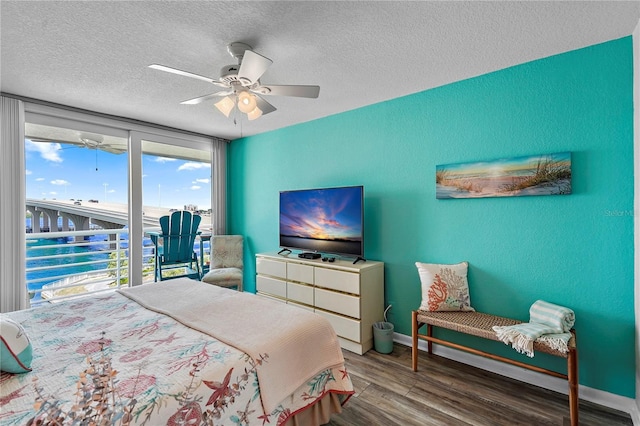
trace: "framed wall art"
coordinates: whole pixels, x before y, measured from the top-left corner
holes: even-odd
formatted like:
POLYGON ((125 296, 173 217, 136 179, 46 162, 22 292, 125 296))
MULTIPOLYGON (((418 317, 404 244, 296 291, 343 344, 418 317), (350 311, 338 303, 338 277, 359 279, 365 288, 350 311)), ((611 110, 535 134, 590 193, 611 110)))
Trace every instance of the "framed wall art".
POLYGON ((562 195, 571 194, 572 190, 571 173, 571 152, 556 153, 517 157, 481 162, 457 163, 436 166, 436 199, 527 196, 538 195, 562 195))

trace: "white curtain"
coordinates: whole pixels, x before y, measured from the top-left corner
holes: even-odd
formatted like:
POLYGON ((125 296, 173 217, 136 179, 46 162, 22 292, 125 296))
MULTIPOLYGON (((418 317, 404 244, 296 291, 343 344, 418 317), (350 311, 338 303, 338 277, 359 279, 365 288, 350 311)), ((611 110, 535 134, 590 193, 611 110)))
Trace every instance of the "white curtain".
POLYGON ((212 233, 215 235, 224 235, 227 231, 226 212, 227 186, 227 170, 226 166, 227 160, 227 141, 220 139, 213 139, 212 160, 212 226, 213 228, 212 233))
POLYGON ((1 104, 0 171, 0 312, 4 313, 28 308, 28 297, 25 272, 26 267, 25 198, 24 120, 24 106, 22 101, 2 96, 0 100, 1 104))

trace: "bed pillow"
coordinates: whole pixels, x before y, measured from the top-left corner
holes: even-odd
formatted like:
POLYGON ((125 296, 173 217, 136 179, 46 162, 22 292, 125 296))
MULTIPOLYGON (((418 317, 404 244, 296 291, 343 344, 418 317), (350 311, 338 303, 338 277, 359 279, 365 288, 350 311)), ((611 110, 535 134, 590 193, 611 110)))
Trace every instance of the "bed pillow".
POLYGON ((422 301, 419 310, 430 311, 475 311, 471 306, 467 277, 468 263, 464 262, 456 264, 435 264, 415 262, 416 266, 418 270, 421 282, 422 292, 422 301))
POLYGON ((32 351, 31 344, 22 326, 18 323, 4 316, 0 316, 0 370, 9 373, 22 373, 31 371, 32 351))

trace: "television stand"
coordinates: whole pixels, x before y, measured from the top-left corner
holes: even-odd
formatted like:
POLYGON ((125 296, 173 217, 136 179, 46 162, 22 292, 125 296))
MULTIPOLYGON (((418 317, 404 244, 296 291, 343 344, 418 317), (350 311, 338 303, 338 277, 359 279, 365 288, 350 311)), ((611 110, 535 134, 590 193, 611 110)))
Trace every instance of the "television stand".
POLYGON ((362 260, 360 261, 366 262, 366 259, 363 258, 359 256, 353 261, 353 264, 355 264, 359 261, 362 260))
POLYGON ((289 253, 293 253, 292 252, 290 249, 286 248, 282 248, 278 253, 279 255, 285 252, 289 253))
POLYGON ((336 258, 334 262, 323 262, 317 259, 302 259, 292 255, 287 256, 279 255, 275 252, 256 254, 256 297, 261 296, 273 301, 312 311, 326 318, 335 330, 342 348, 361 355, 373 347, 373 323, 384 321, 384 263, 369 259, 363 263, 352 264, 354 258, 336 258))

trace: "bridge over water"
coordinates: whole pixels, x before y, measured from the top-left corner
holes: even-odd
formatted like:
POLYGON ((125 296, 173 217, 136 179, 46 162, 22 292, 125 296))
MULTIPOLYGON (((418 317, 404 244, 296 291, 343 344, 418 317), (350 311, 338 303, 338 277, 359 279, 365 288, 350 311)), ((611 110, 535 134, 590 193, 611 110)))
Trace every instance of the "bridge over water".
MULTIPOLYGON (((119 229, 125 227, 128 223, 128 204, 116 203, 96 203, 85 201, 80 202, 72 201, 26 199, 26 209, 32 216, 31 225, 31 232, 49 232, 53 226, 53 231, 70 231, 69 222, 72 222, 75 230, 89 230, 92 226, 98 226, 104 229, 119 229), (62 229, 58 229, 58 217, 62 217, 62 229), (42 218, 42 227, 39 225, 42 218)), ((143 206, 143 227, 158 227, 160 217, 170 214, 170 209, 157 207, 143 206)), ((201 227, 210 225, 210 217, 202 216, 201 227)))

